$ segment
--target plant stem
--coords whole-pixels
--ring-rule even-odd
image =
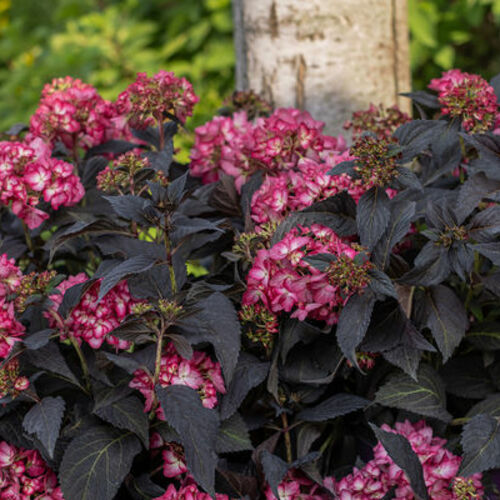
[[[175,271],[173,265],[172,253],[171,244],[168,231],[165,229],[165,245],[167,264],[169,268],[172,295],[175,295],[177,292],[177,287],[175,275]]]
[[[32,239],[30,234],[29,229],[24,221],[21,221],[25,237],[25,240],[29,250],[30,250],[31,253],[34,253],[34,247]]]
[[[162,319],[162,323],[159,330],[157,332],[157,341],[155,361],[155,371],[153,381],[155,387],[158,382],[160,373],[161,365],[161,359],[163,348],[163,339],[165,331]]]
[[[69,339],[75,350],[79,358],[83,374],[85,381],[86,389],[90,392],[91,388],[89,372],[87,363],[84,356],[80,346],[74,336],[69,335]]]
[[[287,460],[288,463],[292,463],[293,459],[292,452],[292,447],[288,421],[287,415],[284,411],[281,415],[281,417],[283,428],[285,443],[286,450]]]

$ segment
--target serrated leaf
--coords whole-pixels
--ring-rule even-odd
[[[445,362],[450,358],[455,348],[459,345],[469,326],[467,314],[462,302],[451,289],[443,285],[439,285],[431,288],[425,296],[426,320],[425,324],[431,331]]]
[[[369,286],[372,291],[377,295],[384,297],[391,297],[397,299],[398,297],[393,281],[383,272],[375,268],[369,271],[370,279]]]
[[[400,467],[405,473],[409,480],[411,488],[418,497],[426,500],[430,498],[425,483],[422,465],[419,458],[413,450],[408,440],[402,435],[382,430],[373,424],[369,425],[382,445],[396,465]]]
[[[394,136],[404,148],[401,161],[404,163],[410,161],[418,154],[424,151],[438,134],[447,127],[448,122],[439,120],[413,120],[402,125],[395,131]]]
[[[413,380],[410,376],[403,374],[396,375],[387,381],[377,392],[375,396],[375,402],[386,406],[398,408],[441,420],[448,423],[451,419],[451,415],[446,410],[446,397],[443,383],[439,376],[432,368],[427,365],[421,365],[417,377],[417,381]]]
[[[480,473],[500,466],[500,422],[495,418],[489,415],[478,415],[471,418],[469,422],[465,424],[462,432],[461,441],[462,447],[464,451],[463,457],[458,474],[466,477],[476,473]]]
[[[172,426],[179,436],[184,448],[187,466],[190,473],[201,487],[210,494],[214,496],[215,470],[217,462],[217,456],[215,451],[219,422],[218,414],[214,411],[203,407],[198,392],[186,386],[173,385],[166,388],[156,387],[156,393],[168,424]]]
[[[481,350],[489,351],[500,350],[500,323],[482,323],[478,324],[474,324],[471,330],[465,336],[466,340],[472,343]]]
[[[97,426],[86,430],[70,442],[64,454],[58,475],[64,497],[73,500],[113,500],[122,482],[129,471],[135,456],[141,449],[141,445],[138,439],[133,433],[122,431],[106,426]]]
[[[45,346],[35,351],[26,351],[24,357],[26,360],[36,367],[59,375],[70,381],[80,387],[78,380],[68,366],[65,359],[61,353],[57,345],[53,343],[50,343]]]
[[[479,244],[471,245],[470,249],[471,248],[475,251],[486,257],[495,265],[500,265],[500,242],[491,242],[489,243],[483,243]]]
[[[235,370],[233,378],[227,389],[227,393],[223,396],[221,404],[221,418],[226,419],[233,415],[245,398],[250,390],[264,381],[269,371],[270,366],[270,362],[261,362],[255,357],[247,353],[242,352]]]
[[[266,450],[265,450],[260,453],[259,457],[263,469],[266,481],[271,489],[276,498],[279,498],[278,487],[281,482],[287,473],[290,466],[280,458]]]
[[[488,179],[484,173],[478,173],[468,178],[460,188],[455,209],[461,218],[464,219],[474,210],[483,199],[486,199],[494,201],[500,201],[500,181],[495,181]]]
[[[314,407],[302,410],[296,417],[302,420],[309,422],[322,422],[357,411],[366,407],[370,402],[369,400],[350,394],[336,394]]]
[[[472,407],[466,415],[467,419],[473,417],[477,415],[484,414],[491,416],[491,417],[500,418],[500,393],[496,393],[489,396]]]
[[[47,345],[50,339],[50,335],[56,331],[52,329],[44,329],[46,330],[41,330],[23,338],[23,342],[26,347],[31,350],[36,350]]]
[[[481,399],[495,392],[495,387],[480,355],[468,355],[455,357],[445,364],[440,372],[446,384],[446,388],[447,392],[463,398],[476,399]]]
[[[487,177],[494,181],[500,181],[500,137],[490,132],[473,135],[462,133],[461,135],[465,142],[476,148],[479,154],[478,158],[473,160],[469,163],[468,168],[473,173],[480,172],[484,172]]]
[[[115,214],[127,220],[135,221],[140,224],[148,225],[148,220],[145,216],[145,212],[146,208],[151,206],[151,201],[142,197],[129,194],[124,195],[114,196],[106,196],[104,197],[110,204]]]
[[[144,404],[135,396],[130,396],[114,401],[107,405],[101,405],[93,411],[95,414],[107,422],[118,428],[128,430],[134,433],[139,437],[146,448],[149,448],[149,421],[147,413],[144,412]]]
[[[440,105],[437,96],[426,91],[419,90],[419,91],[410,92],[406,93],[401,93],[400,95],[411,98],[413,102],[428,107],[432,109],[439,109]]]
[[[149,256],[136,256],[122,262],[116,266],[112,267],[108,272],[103,275],[100,285],[98,301],[100,300],[117,284],[126,277],[144,272],[152,268],[155,263],[155,259]]]
[[[241,416],[237,412],[228,419],[222,422],[220,426],[217,438],[216,449],[217,453],[228,453],[253,450],[253,448],[247,427]]]
[[[491,206],[481,211],[474,216],[468,226],[469,237],[480,243],[492,242],[494,240],[500,235],[500,206]]]
[[[23,421],[23,426],[26,431],[31,434],[35,434],[46,449],[50,458],[53,458],[56,442],[59,436],[60,429],[65,408],[65,401],[61,396],[53,397],[48,396],[44,398],[33,406],[26,414]]]
[[[355,353],[355,350],[361,342],[365,335],[370,322],[372,312],[376,300],[372,292],[366,290],[362,295],[355,295],[351,296],[341,312],[337,326],[336,335],[338,344],[343,353],[346,357],[354,366],[358,366]]]
[[[400,281],[407,284],[418,286],[431,286],[438,285],[448,277],[451,271],[448,251],[445,247],[435,245],[434,241],[429,241],[424,246],[415,260],[414,265],[415,267],[401,277]]]
[[[186,173],[177,178],[170,183],[167,188],[167,196],[170,202],[176,207],[181,201],[184,195],[185,188],[188,175],[188,171]]]
[[[383,189],[377,187],[373,187],[367,192],[363,194],[358,203],[356,221],[361,242],[362,245],[368,248],[371,251],[382,236],[388,225],[391,217],[389,199]]]
[[[202,342],[209,342],[213,345],[217,358],[221,365],[227,385],[231,382],[238,360],[241,342],[241,326],[238,320],[235,308],[230,300],[219,291],[196,303],[197,312],[179,321],[176,325],[183,330],[185,336],[192,344]]]

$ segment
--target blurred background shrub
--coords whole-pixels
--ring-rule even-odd
[[[13,123],[27,120],[36,107],[43,84],[58,76],[69,75],[80,78],[96,86],[105,98],[113,98],[133,79],[137,70],[152,73],[161,68],[171,70],[191,80],[198,95],[202,97],[189,128],[207,120],[232,90],[234,62],[230,0],[0,0],[0,130],[4,130]],[[411,41],[411,62],[415,88],[423,88],[430,79],[437,76],[444,70],[456,67],[488,77],[500,72],[500,0],[409,0]]]

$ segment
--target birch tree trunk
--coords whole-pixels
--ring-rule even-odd
[[[409,53],[406,0],[233,0],[236,56],[236,83],[239,90],[252,89],[260,93],[276,106],[291,106],[308,110],[317,119],[326,121],[328,133],[340,133],[344,122],[354,110],[365,109],[370,103],[390,105],[397,104],[404,110],[409,111],[409,99],[397,95],[410,89]]]

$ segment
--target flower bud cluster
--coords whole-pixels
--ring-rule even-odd
[[[443,73],[441,77],[430,81],[429,88],[438,92],[438,99],[441,106],[441,112],[452,117],[459,117],[462,121],[462,125],[466,131],[474,133],[484,132],[491,129],[498,118],[498,101],[494,89],[488,82],[478,75],[466,73],[457,69],[453,69]]]
[[[58,141],[62,142],[70,151],[80,148],[87,149],[114,138],[123,138],[128,134],[124,128],[123,123],[114,104],[102,98],[94,87],[79,80],[68,77],[55,79],[49,84],[45,85],[39,105],[30,122],[30,133],[37,137],[41,137],[47,142],[53,145]]]
[[[40,273],[33,272],[26,275],[22,276],[20,283],[16,290],[15,308],[18,313],[23,313],[26,308],[26,303],[29,298],[36,294],[45,294],[48,290],[57,274],[56,271],[44,271]]]
[[[430,498],[444,500],[468,500],[482,498],[484,493],[481,481],[481,474],[475,474],[468,478],[463,478],[456,476],[461,462],[461,457],[455,455],[445,447],[447,441],[433,435],[433,430],[422,421],[414,424],[408,421],[396,423],[394,430],[387,425],[382,426],[383,430],[402,435],[408,439],[413,450],[417,455],[422,465],[425,483],[429,493]],[[411,500],[415,498],[406,474],[393,462],[380,442],[373,449],[374,458],[361,469],[355,468],[352,473],[338,481],[333,478],[326,478],[324,484],[341,500],[366,500],[381,499],[395,486],[394,498],[407,500]]]
[[[136,81],[128,86],[126,90],[119,95],[116,104],[118,111],[128,118],[128,122],[131,127],[139,129],[158,125],[164,122],[166,118],[174,117],[183,123],[191,115],[195,104],[200,100],[194,93],[192,85],[184,78],[178,78],[171,72],[161,70],[152,77],[148,77],[146,73],[138,73]]]
[[[314,223],[310,228],[301,227],[292,229],[284,238],[269,249],[259,250],[247,278],[247,289],[243,296],[243,306],[261,304],[272,313],[293,312],[291,316],[303,320],[309,318],[324,321],[331,325],[337,322],[339,312],[351,295],[363,289],[369,281],[368,271],[371,265],[368,261],[358,264],[354,259],[360,252],[355,245],[349,244],[341,239],[329,228]],[[330,254],[335,257],[327,270],[321,271],[310,264],[307,259],[319,254]]]
[[[228,109],[232,112],[245,111],[249,119],[252,120],[260,116],[269,116],[272,112],[272,107],[270,103],[251,90],[247,91],[235,91],[224,103],[224,109]]]
[[[84,195],[84,189],[78,176],[74,174],[72,165],[61,160],[51,157],[51,148],[39,138],[33,138],[28,142],[0,142],[0,203],[10,207],[13,213],[23,220],[30,229],[38,227],[49,215],[36,207],[42,200],[50,204],[55,211],[61,206],[72,206],[79,202]]]
[[[53,304],[49,311],[45,313],[49,321],[49,326],[59,330],[61,334],[61,339],[66,339],[70,335],[79,341],[84,340],[94,349],[100,348],[104,341],[119,349],[126,349],[130,347],[130,342],[117,338],[109,333],[117,328],[127,316],[131,314],[131,310],[136,301],[131,295],[126,281],[120,282],[99,301],[98,298],[100,286],[100,280],[93,283],[83,294],[78,304],[72,309],[67,318],[62,318],[57,311],[67,290],[75,285],[88,281],[88,277],[83,273],[72,276],[57,286],[59,292],[49,296]]]
[[[4,364],[0,370],[0,400],[8,396],[15,398],[23,391],[27,390],[30,385],[28,378],[19,374],[20,369],[18,357],[16,357]]]
[[[174,344],[170,342],[165,346],[161,361],[158,382],[162,388],[174,385],[180,385],[189,387],[199,392],[203,406],[207,408],[214,408],[217,403],[217,392],[224,394],[226,391],[219,363],[214,361],[206,354],[200,351],[194,351],[192,358],[187,360],[178,354]],[[139,369],[134,372],[134,376],[129,386],[140,391],[145,398],[145,412],[151,411],[156,403],[154,377],[144,369]],[[158,406],[155,411],[159,419],[164,420],[163,410]]]
[[[129,190],[131,194],[135,194],[136,175],[150,166],[149,161],[146,157],[142,157],[139,151],[131,151],[121,155],[117,158],[97,175],[97,188],[102,191],[108,193],[113,193],[117,192],[123,194]]]
[[[42,458],[37,450],[29,450],[15,447],[4,441],[0,442],[0,498],[8,500],[28,500],[32,499],[47,500],[64,500],[62,492],[57,482],[57,478],[55,474],[47,465]]]
[[[406,113],[402,112],[397,105],[385,109],[383,105],[376,106],[371,103],[368,109],[354,112],[351,119],[344,124],[344,128],[348,130],[352,129],[352,133],[353,139],[357,139],[365,132],[369,132],[379,138],[389,138],[400,125],[411,121],[411,117]]]

